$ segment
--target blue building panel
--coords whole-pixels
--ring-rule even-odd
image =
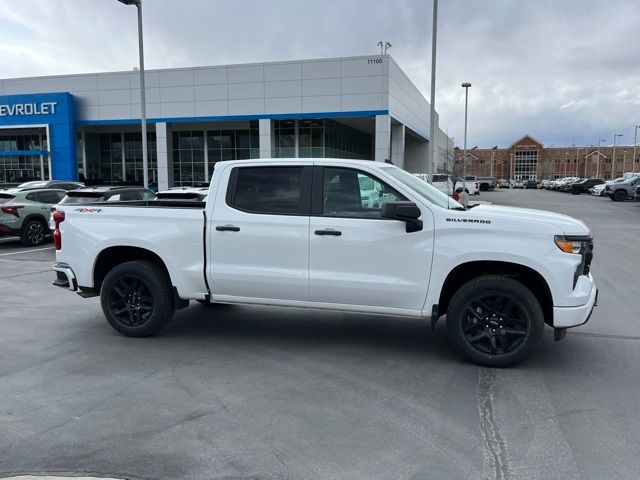
[[[67,92],[0,96],[0,127],[48,125],[49,135],[48,142],[52,168],[52,178],[62,180],[77,180],[75,129],[75,108],[73,96]]]

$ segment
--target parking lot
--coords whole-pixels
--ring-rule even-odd
[[[538,190],[483,192],[479,198],[498,204],[551,210],[580,218],[590,226],[595,238],[593,273],[600,289],[599,304],[588,323],[569,332],[562,342],[554,342],[552,329],[547,329],[542,344],[527,362],[509,369],[481,369],[462,360],[448,343],[443,321],[433,334],[424,320],[241,306],[192,306],[180,312],[161,336],[144,339],[126,338],[115,333],[105,321],[96,298],[85,300],[74,294],[51,286],[54,253],[51,243],[29,250],[12,240],[0,240],[0,476],[23,473],[86,473],[136,479],[415,479],[634,479],[640,476],[640,308],[638,303],[640,272],[640,203]]]

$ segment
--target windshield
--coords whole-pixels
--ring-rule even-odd
[[[439,206],[443,208],[454,209],[465,209],[462,205],[428,183],[405,171],[399,168],[390,166],[385,168],[385,171],[394,178],[402,183],[431,203]]]

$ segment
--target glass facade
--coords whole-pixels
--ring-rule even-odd
[[[142,137],[140,132],[119,132],[105,133],[85,132],[86,172],[83,165],[82,150],[82,133],[78,134],[76,146],[79,177],[81,172],[85,181],[88,185],[105,184],[120,184],[143,185],[142,154]],[[157,183],[157,160],[155,140],[155,132],[147,132],[148,147],[149,179],[150,186]]]
[[[537,179],[538,151],[534,150],[532,151],[516,151],[515,155],[514,176],[516,180]]]
[[[259,125],[257,121],[235,122],[224,128],[175,129],[171,134],[171,150],[169,154],[173,163],[173,184],[177,186],[190,186],[208,183],[216,162],[228,160],[254,159],[260,157],[259,134]],[[372,159],[372,136],[349,126],[329,119],[302,119],[298,120],[277,120],[273,122],[273,155],[277,158],[296,157]],[[89,185],[104,184],[143,184],[141,132],[93,131],[78,131],[76,138],[78,175]],[[150,185],[157,185],[157,156],[155,132],[148,132],[149,180]]]
[[[349,126],[329,119],[303,119],[301,120],[274,120],[274,157],[281,158],[301,157],[306,158],[312,157],[319,158],[343,158],[372,160],[372,136]],[[296,128],[298,132],[298,155],[296,155]]]
[[[45,130],[43,128],[42,133],[6,133],[0,130],[0,183],[18,183],[30,180],[38,180],[49,179],[49,155],[39,153],[41,152],[27,153],[31,150],[39,151],[48,149]]]
[[[178,186],[190,186],[209,182],[215,165],[218,161],[259,158],[259,147],[258,122],[251,121],[248,129],[228,130],[216,130],[174,131],[172,135],[174,184]]]

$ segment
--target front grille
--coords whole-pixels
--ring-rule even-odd
[[[589,241],[587,245],[585,251],[583,255],[583,266],[582,275],[588,275],[590,271],[590,267],[593,257],[593,250],[594,246],[593,241]]]

